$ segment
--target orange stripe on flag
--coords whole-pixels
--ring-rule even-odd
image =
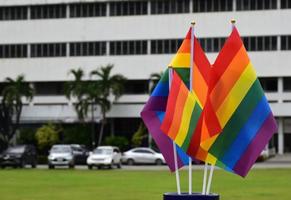
[[[238,52],[235,56],[214,88],[211,92],[211,100],[214,110],[217,111],[220,106],[223,102],[226,97],[229,93],[236,82],[239,78],[246,67],[250,61],[245,49],[242,45],[240,49]]]
[[[182,116],[184,108],[185,103],[188,96],[188,90],[183,90],[186,88],[183,88],[182,84],[180,84],[179,93],[176,104],[175,109],[174,115],[175,119],[172,124],[169,130],[169,137],[175,140],[177,134],[179,130],[181,123]]]

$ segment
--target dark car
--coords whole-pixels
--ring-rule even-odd
[[[73,150],[73,154],[75,159],[75,164],[79,164],[84,165],[86,164],[87,157],[89,156],[89,152],[84,145],[75,144],[71,144],[72,150]]]
[[[31,165],[32,168],[35,168],[37,163],[37,157],[35,147],[31,145],[16,145],[18,146],[14,146],[10,147],[7,149],[1,154],[0,155],[0,164],[1,168],[3,168],[7,166],[19,167],[22,168],[26,166],[24,165]]]

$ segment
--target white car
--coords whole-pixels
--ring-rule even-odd
[[[162,154],[160,153],[158,153],[153,150],[149,148],[135,148],[128,151],[124,152],[122,158],[122,162],[129,164],[127,165],[140,164],[153,164],[160,165],[165,164],[165,160]]]
[[[75,164],[74,158],[73,151],[70,145],[53,145],[50,151],[48,158],[48,165],[49,169],[52,169],[56,166],[69,166],[69,168],[74,168]]]
[[[92,169],[94,167],[92,166],[97,166],[99,170],[102,166],[107,166],[111,169],[114,165],[118,167],[116,168],[121,168],[121,153],[119,149],[119,148],[111,146],[99,146],[92,152],[90,152],[90,154],[88,158],[87,159],[87,163],[88,169]]]

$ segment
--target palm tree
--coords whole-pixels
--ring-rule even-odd
[[[124,86],[123,86],[126,79],[125,77],[120,74],[111,75],[111,72],[113,68],[113,65],[109,65],[105,66],[102,66],[98,69],[91,72],[91,76],[96,76],[97,80],[95,82],[97,88],[98,86],[100,94],[99,96],[96,95],[95,103],[100,106],[102,118],[101,119],[101,124],[98,142],[98,145],[100,145],[102,140],[104,128],[106,123],[107,123],[106,119],[106,115],[107,113],[111,108],[112,103],[110,100],[110,96],[113,95],[115,100],[117,100],[123,93]]]
[[[79,68],[79,69],[75,70],[73,68],[70,72],[74,77],[74,81],[67,82],[65,85],[65,93],[66,97],[70,100],[73,96],[77,100],[74,106],[76,112],[79,120],[84,124],[85,120],[85,119],[88,115],[88,112],[91,105],[91,132],[92,148],[96,147],[95,146],[95,134],[94,113],[94,103],[92,99],[92,96],[96,94],[97,91],[91,82],[87,82],[83,80],[84,74],[83,70]]]
[[[0,140],[7,146],[15,134],[16,130],[18,129],[19,125],[20,118],[23,106],[22,97],[24,97],[30,102],[33,98],[34,92],[33,88],[28,84],[30,83],[25,82],[25,79],[23,75],[18,75],[15,80],[10,78],[6,78],[5,81],[6,81],[4,89],[2,91],[2,98],[0,108]]]
[[[75,105],[74,103],[74,107],[75,109],[77,114],[80,121],[84,122],[85,119],[87,115],[89,106],[90,105],[88,101],[88,96],[86,92],[87,88],[87,86],[86,82],[83,81],[84,74],[83,70],[79,68],[80,69],[74,70],[73,68],[70,72],[74,77],[74,81],[70,81],[65,83],[65,93],[66,97],[70,100],[73,97],[77,99],[77,101]]]

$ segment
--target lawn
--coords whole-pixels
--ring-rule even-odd
[[[6,169],[8,170],[0,170],[0,199],[3,200],[104,200],[162,200],[162,195],[164,192],[175,191],[175,176],[167,171],[140,171],[106,170],[67,170],[63,169],[51,170],[34,170],[30,169],[22,170]],[[241,178],[235,175],[220,170],[214,171],[214,180],[212,190],[220,194],[222,200],[275,200],[273,199],[287,200],[291,200],[291,169],[275,169],[261,170],[252,170],[246,179]],[[203,171],[193,171],[193,175],[194,179],[193,184],[194,190],[201,190],[201,181]],[[187,171],[181,171],[182,190],[187,191]]]

